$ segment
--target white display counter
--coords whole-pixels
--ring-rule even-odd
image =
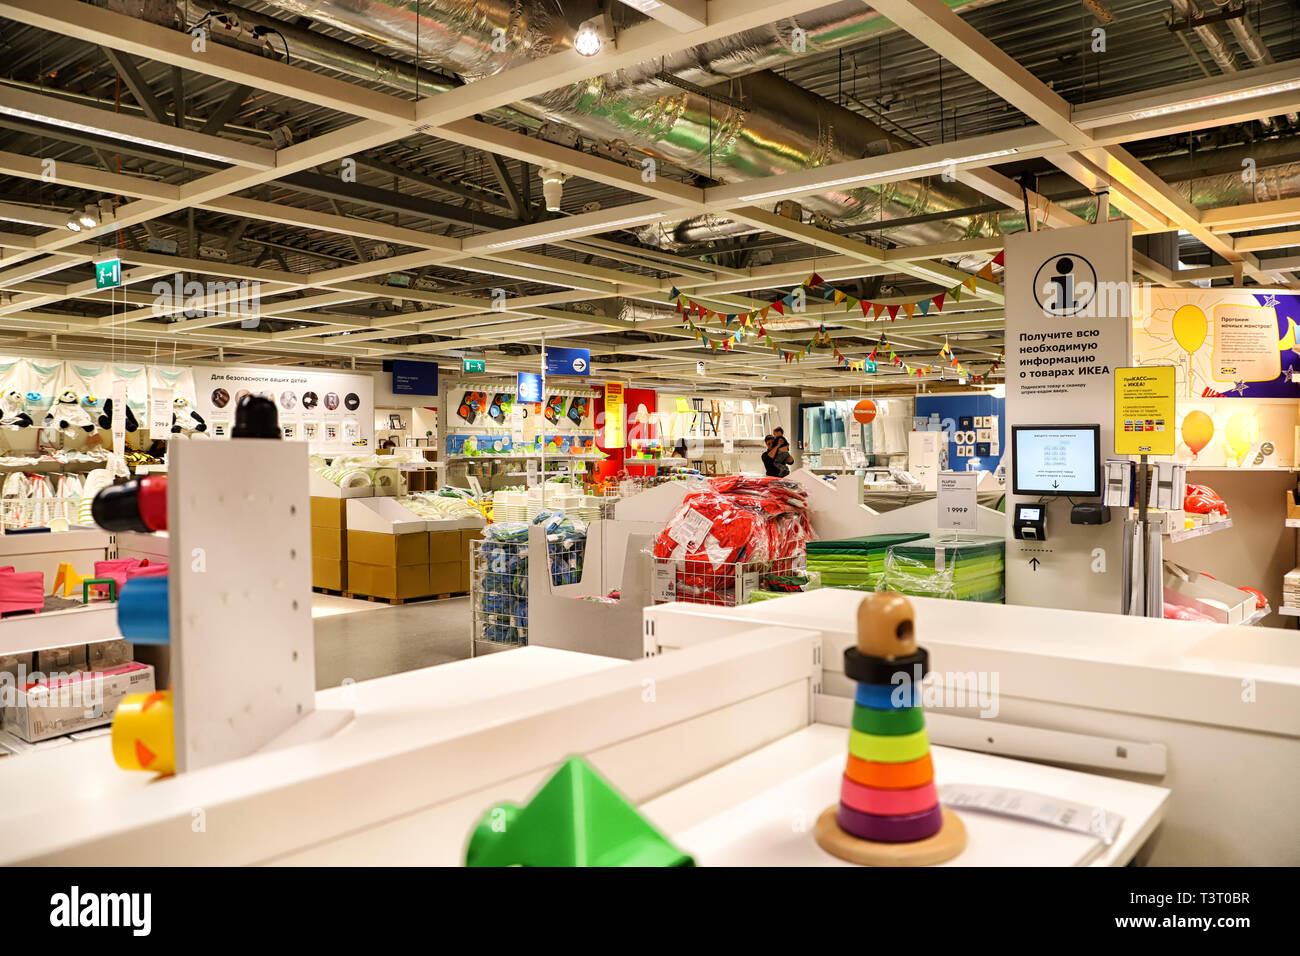
[[[839,788],[833,766],[847,754],[846,730],[814,722],[821,639],[815,631],[759,627],[674,654],[631,662],[532,647],[323,691],[316,696],[318,709],[351,709],[354,721],[329,738],[283,747],[162,780],[116,770],[103,737],[0,762],[1,862],[67,864],[459,864],[470,831],[487,808],[503,800],[524,802],[569,755],[580,754],[702,863],[799,861],[834,866],[840,861],[815,849],[810,831],[773,837],[773,815],[789,791],[811,812],[836,801]],[[1090,862],[1117,865],[1131,859],[1162,816],[1167,793],[1163,788],[936,748],[936,779],[986,781],[1037,789],[1102,806],[1125,817],[1120,839]],[[972,836],[969,862],[1058,863],[1083,860],[1085,847],[1032,823],[976,819],[972,812],[959,811]],[[714,820],[726,820],[726,828],[709,833]],[[751,800],[759,800],[763,813],[751,814]]]
[[[1291,808],[1300,785],[1300,646],[1285,631],[1130,617],[1098,613],[915,598],[917,642],[926,647],[941,696],[936,703],[926,700],[931,741],[1158,782],[1173,789],[1168,822],[1151,859],[1155,864],[1294,865],[1300,862],[1300,827]],[[852,622],[862,594],[827,588],[734,609],[685,604],[662,605],[647,610],[647,645],[650,652],[692,647],[764,624],[816,630],[825,637],[822,710],[845,704],[854,687],[842,672],[842,651],[855,639]],[[979,688],[994,696],[995,715]]]

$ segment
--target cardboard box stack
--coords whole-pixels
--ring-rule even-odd
[[[1300,609],[1300,566],[1284,574],[1283,591],[1283,607]]]
[[[348,530],[348,570],[349,590],[355,594],[390,599],[406,599],[431,595],[429,536],[422,528],[389,532]]]
[[[347,550],[349,591],[356,595],[398,600],[462,593],[469,591],[469,542],[481,535],[482,519],[425,520],[402,506],[394,498],[374,497],[349,500],[347,507]]]
[[[349,590],[346,511],[347,499],[312,496],[310,502],[312,557],[312,587],[335,590]]]

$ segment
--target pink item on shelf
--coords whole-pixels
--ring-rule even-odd
[[[15,570],[14,566],[5,566],[0,568],[0,573],[14,572]]]
[[[115,581],[119,592],[133,571],[141,567],[141,559],[131,558],[96,561],[94,565],[94,578],[110,578]]]
[[[44,606],[44,572],[9,572],[0,574],[0,614],[18,611],[41,611]]]
[[[166,576],[168,573],[168,565],[165,563],[145,563],[138,567],[127,572],[127,581],[139,577]]]

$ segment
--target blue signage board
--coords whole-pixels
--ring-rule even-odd
[[[518,373],[517,384],[517,397],[519,402],[535,404],[541,403],[543,399],[542,392],[542,375],[535,373]]]
[[[572,375],[585,376],[590,374],[590,349],[560,348],[547,348],[545,353],[546,375]]]
[[[384,363],[386,369],[392,372],[392,390],[394,394],[426,396],[436,396],[438,392],[438,367],[437,363],[403,360],[391,360]]]

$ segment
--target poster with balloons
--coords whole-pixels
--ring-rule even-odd
[[[1300,372],[1300,348],[1295,340],[1300,319],[1300,295],[1278,291],[1255,292],[1229,289],[1173,289],[1145,288],[1137,294],[1133,314],[1133,348],[1135,365],[1173,365],[1177,370],[1180,398],[1300,398],[1300,384],[1291,382],[1291,372]]]
[[[1300,383],[1291,382],[1291,372],[1300,372],[1300,347],[1295,340],[1300,319],[1300,295],[1278,291],[1255,292],[1237,289],[1145,289],[1136,296],[1133,318],[1134,365],[1173,365],[1177,376],[1178,443],[1175,458],[1193,465],[1249,468],[1289,466],[1294,458],[1296,411],[1294,403],[1275,400],[1300,398]]]

